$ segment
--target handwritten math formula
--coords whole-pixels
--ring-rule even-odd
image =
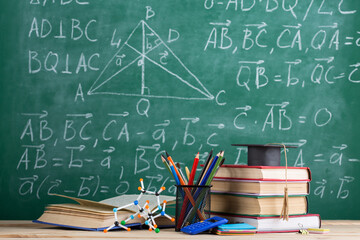
[[[160,157],[164,152],[163,146],[171,146],[171,151],[175,151],[180,146],[190,149],[196,148],[201,154],[200,159],[204,162],[209,150],[220,146],[226,129],[240,133],[249,128],[256,128],[259,133],[269,130],[280,131],[289,131],[293,126],[293,119],[284,111],[289,103],[283,104],[266,104],[268,111],[260,120],[250,124],[242,123],[241,119],[247,116],[246,112],[251,110],[250,106],[235,109],[242,111],[234,117],[233,125],[228,126],[220,122],[204,122],[200,117],[181,118],[175,122],[183,128],[175,128],[178,132],[176,140],[169,136],[175,124],[167,119],[143,131],[131,123],[131,113],[125,112],[118,114],[107,114],[109,120],[100,125],[101,129],[98,136],[89,134],[96,124],[96,117],[93,113],[77,114],[65,114],[62,128],[52,128],[52,124],[48,122],[48,112],[44,110],[39,113],[21,113],[24,123],[20,137],[22,153],[17,162],[16,170],[28,174],[36,174],[25,177],[19,177],[19,195],[26,195],[32,194],[39,198],[41,194],[50,194],[56,190],[74,194],[80,197],[99,194],[123,194],[129,191],[132,182],[126,180],[126,173],[140,177],[145,173],[151,188],[157,188],[151,185],[167,185],[169,194],[175,194],[174,182],[166,173]],[[300,149],[291,151],[294,166],[302,167],[307,166],[311,163],[321,163],[339,167],[349,164],[358,164],[360,160],[353,157],[347,159],[344,155],[344,150],[349,147],[345,144],[330,147],[330,154],[316,153],[312,159],[304,159],[303,149],[309,141],[302,139],[296,142],[286,143],[300,147]],[[52,180],[51,175],[47,175],[42,179],[36,172],[49,171],[60,169],[68,173],[81,171],[81,169],[100,169],[105,172],[117,172],[118,176],[112,185],[101,185],[101,175],[80,176],[77,180],[79,185],[74,189],[65,189],[59,185],[65,180],[56,178]],[[313,114],[311,125],[321,128],[331,121],[332,115],[328,110],[320,109]],[[233,149],[233,158],[227,163],[236,164],[246,164],[246,149],[239,147]],[[130,146],[137,141],[141,142],[143,135],[151,136],[152,144],[147,146],[139,145],[134,149]],[[196,134],[197,125],[205,126],[208,134],[205,136]],[[306,124],[306,117],[295,117],[294,125],[301,125]],[[317,116],[324,111],[326,117],[321,122],[317,122]],[[128,156],[120,153],[125,149],[133,149]],[[144,112],[136,111],[137,116],[145,116]]]

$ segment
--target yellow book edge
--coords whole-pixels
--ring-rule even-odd
[[[322,234],[325,234],[330,232],[330,229],[314,228],[310,228],[306,230],[310,233]]]

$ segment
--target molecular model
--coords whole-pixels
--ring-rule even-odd
[[[165,216],[173,222],[175,219],[170,217],[169,215],[165,213],[166,201],[163,201],[162,207],[160,204],[160,200],[159,196],[161,192],[165,190],[165,187],[161,187],[161,188],[158,192],[154,192],[145,190],[143,180],[141,177],[140,181],[141,187],[138,187],[138,190],[142,192],[140,194],[135,201],[129,204],[113,209],[115,220],[114,224],[108,228],[104,230],[105,234],[107,232],[116,226],[118,226],[128,231],[132,230],[124,225],[129,221],[135,218],[136,214],[140,218],[145,218],[145,224],[149,226],[149,231],[153,230],[157,233],[161,232],[160,231],[156,224],[155,219],[161,216]],[[149,201],[147,200],[143,207],[139,206],[139,202],[144,194],[148,194],[155,195],[157,199],[157,207],[152,212],[149,208]],[[131,215],[125,220],[124,220],[119,223],[118,218],[117,212],[122,209],[130,207],[131,206],[137,206],[138,210],[135,214]],[[155,215],[157,211],[162,211],[156,215]]]

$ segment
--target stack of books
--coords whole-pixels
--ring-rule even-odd
[[[311,173],[309,168],[303,167],[287,167],[287,175],[285,172],[286,168],[282,166],[257,166],[235,165],[223,165],[218,171],[212,183],[211,202],[211,215],[224,217],[233,223],[240,222],[244,222],[256,227],[258,232],[278,232],[299,231],[300,229],[315,228],[320,228],[321,224],[321,220],[319,214],[308,214],[308,205],[309,183],[311,180]],[[289,200],[288,204],[290,217],[288,221],[280,219],[284,198],[284,188],[286,185],[286,174]]]

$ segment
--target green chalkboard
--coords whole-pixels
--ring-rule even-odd
[[[360,6],[357,1],[343,0],[197,0],[147,0],[100,1],[90,0],[27,0],[23,1],[1,1],[1,56],[0,61],[1,87],[0,202],[2,219],[37,219],[47,204],[59,201],[49,193],[56,193],[95,200],[99,200],[127,193],[137,193],[138,179],[142,178],[149,189],[158,189],[164,184],[166,194],[175,194],[174,181],[162,164],[160,156],[166,150],[177,161],[190,168],[195,154],[200,151],[200,162],[204,161],[209,151],[225,150],[226,164],[246,164],[246,148],[232,147],[232,143],[253,144],[282,143],[298,146],[288,152],[289,166],[309,166],[312,172],[311,192],[309,199],[311,213],[320,213],[323,219],[359,219],[360,177],[359,119],[360,61]]]

